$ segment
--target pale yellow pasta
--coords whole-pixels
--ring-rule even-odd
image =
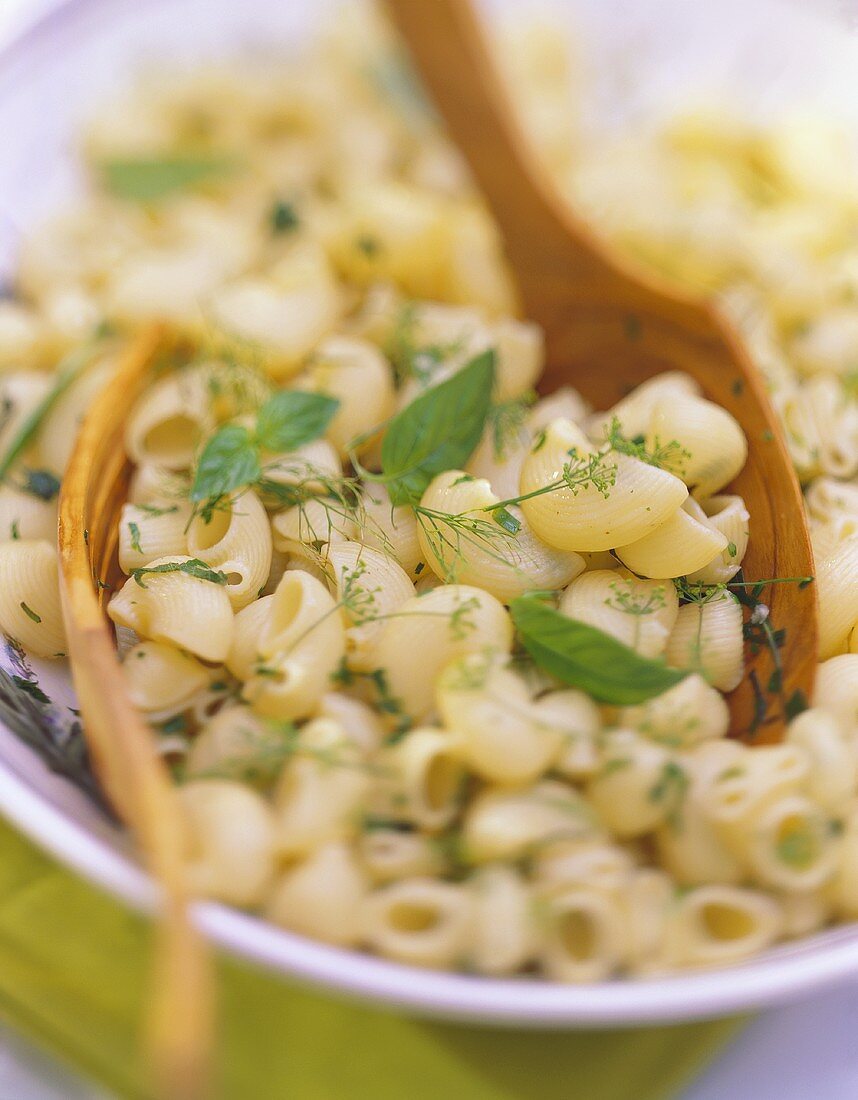
[[[533,878],[544,894],[564,889],[570,886],[588,886],[617,898],[628,884],[635,863],[630,853],[625,848],[598,840],[586,839],[582,840],[562,840],[548,843],[537,852],[533,861],[534,865]]]
[[[854,734],[858,729],[858,653],[850,653],[837,656],[824,661],[817,668],[814,690],[812,701],[814,706],[833,714],[840,722],[844,731],[848,734]]]
[[[743,855],[756,882],[769,888],[801,892],[819,889],[834,875],[839,857],[840,840],[827,813],[805,796],[792,794],[766,806],[750,820]]]
[[[699,672],[711,685],[722,691],[731,691],[740,683],[743,673],[743,643],[741,606],[732,594],[726,591],[716,594],[702,603],[692,602],[681,607],[667,643],[665,655],[669,665]]]
[[[805,493],[805,499],[809,514],[812,519],[822,523],[838,520],[850,525],[845,534],[858,533],[858,483],[846,482],[827,477],[819,477],[810,484]]]
[[[740,884],[746,876],[745,864],[723,839],[710,817],[707,807],[700,793],[703,788],[700,777],[692,766],[690,773],[691,784],[682,802],[680,819],[671,823],[665,822],[654,833],[659,862],[678,883],[685,886],[712,884]]]
[[[634,541],[655,529],[680,507],[689,493],[682,481],[669,472],[622,453],[608,451],[597,464],[604,487],[601,493],[590,477],[571,489],[565,482],[565,473],[588,461],[596,451],[572,421],[554,420],[546,427],[544,439],[538,439],[524,463],[521,480],[521,494],[527,494],[554,486],[552,490],[522,501],[522,510],[535,534],[550,545],[562,550],[599,551]]]
[[[613,570],[597,570],[584,573],[569,585],[561,597],[559,610],[570,618],[590,625],[614,637],[643,656],[653,658],[662,655],[680,612],[673,583],[639,579]]]
[[[348,626],[346,633],[346,657],[350,668],[366,671],[378,667],[377,649],[384,627],[415,594],[414,585],[401,567],[382,552],[353,541],[343,541],[328,544],[323,565],[329,573],[332,586]]]
[[[670,966],[714,966],[738,961],[760,952],[773,943],[780,933],[782,920],[780,908],[772,898],[763,893],[735,886],[714,884],[697,886],[679,898],[670,912],[664,941],[666,961]]]
[[[359,823],[359,812],[369,790],[371,778],[359,752],[336,721],[317,718],[302,728],[294,754],[282,771],[274,795],[277,851],[286,858],[300,857],[329,842],[349,839],[356,833]]]
[[[186,771],[189,776],[202,778],[220,772],[228,774],[232,771],[239,776],[244,761],[253,761],[275,740],[266,724],[245,704],[227,704],[207,721],[191,742],[185,762]]]
[[[650,832],[668,816],[677,812],[687,780],[683,769],[665,748],[630,731],[616,730],[606,736],[600,767],[586,787],[587,797],[600,818],[613,834],[621,838],[630,838]]]
[[[243,696],[261,714],[272,718],[292,719],[305,717],[311,713],[328,687],[331,673],[336,669],[345,653],[345,631],[338,607],[323,584],[307,573],[298,570],[286,572],[273,595],[257,641],[257,662],[251,677],[245,681]]]
[[[598,413],[593,416],[591,423],[593,438],[602,439],[615,417],[622,432],[627,439],[645,435],[649,428],[653,410],[660,401],[671,402],[699,395],[699,386],[690,376],[678,371],[667,371],[643,382],[605,413]],[[668,444],[674,437],[661,441]]]
[[[626,958],[627,940],[625,923],[619,902],[610,896],[586,886],[575,886],[550,895],[544,902],[546,929],[540,951],[540,961],[547,976],[561,982],[596,982],[615,972]]]
[[[185,709],[199,693],[207,687],[212,678],[210,670],[195,658],[170,645],[152,641],[144,641],[130,648],[122,663],[129,697],[134,705],[143,712],[150,721],[160,721]]]
[[[5,298],[0,304],[0,369],[4,370],[20,364],[35,354],[40,341],[39,323],[35,314],[20,304]]]
[[[593,774],[598,765],[597,739],[602,725],[601,715],[595,703],[582,692],[570,689],[546,692],[533,703],[531,710],[535,724],[542,731],[552,733],[560,738],[561,749],[552,766],[554,771],[569,779],[583,779]]]
[[[0,407],[4,411],[0,423],[0,453],[5,454],[12,441],[17,437],[29,415],[34,413],[51,388],[50,378],[45,374],[33,371],[16,371],[5,374],[0,381]],[[24,450],[21,456],[22,461],[29,462],[35,451],[35,446],[31,445]]]
[[[379,749],[384,739],[385,733],[380,717],[373,708],[360,700],[340,692],[329,691],[321,697],[314,717],[333,719],[341,726],[349,740],[353,742],[362,753],[369,754]]]
[[[232,642],[233,614],[225,584],[201,578],[192,564],[188,572],[176,567],[187,567],[193,559],[177,556],[154,560],[146,567],[147,571],[129,578],[108,604],[108,614],[117,625],[130,628],[142,637],[177,646],[206,661],[221,662],[227,657]],[[170,571],[158,572],[159,568],[173,567]]]
[[[489,483],[499,499],[510,499],[518,496],[522,468],[532,443],[533,433],[525,424],[506,430],[499,428],[493,423],[488,423],[480,442],[464,468],[468,474]]]
[[[642,704],[622,708],[619,715],[622,725],[635,729],[649,738],[670,747],[687,749],[707,740],[725,736],[729,726],[729,710],[721,694],[707,683],[699,674],[691,674],[666,691]]]
[[[362,835],[358,841],[358,850],[362,864],[373,881],[379,883],[389,882],[404,878],[439,876],[444,873],[445,865],[440,846],[434,839],[414,832],[407,832],[391,828],[373,828]]]
[[[412,823],[429,831],[438,831],[451,822],[458,813],[463,796],[467,773],[455,750],[451,736],[444,731],[432,728],[417,728],[409,732],[392,748],[381,756],[382,788],[378,795],[390,817]]]
[[[372,483],[365,488],[362,498],[361,512],[358,517],[359,537],[364,544],[391,555],[412,579],[425,569],[418,536],[418,525],[413,509],[406,506],[393,506],[384,484]]]
[[[500,501],[485,479],[474,479],[460,470],[450,470],[438,475],[430,484],[422,496],[418,530],[423,559],[442,580],[477,585],[505,603],[533,588],[549,590],[563,587],[584,570],[584,563],[579,554],[554,549],[535,536],[517,508],[512,508],[511,513],[521,526],[514,535],[497,525],[489,509]],[[450,518],[459,515],[488,527],[490,535],[473,536],[466,527],[458,529]]]
[[[47,501],[27,492],[20,491],[7,485],[1,485],[0,490],[0,542],[16,539],[53,541],[56,537],[57,525],[57,500]]]
[[[0,630],[7,636],[13,638],[27,650],[39,656],[50,658],[63,656],[67,647],[60,601],[58,560],[55,546],[44,540],[13,540],[0,543]]]
[[[844,815],[840,859],[836,872],[825,888],[825,897],[831,904],[836,915],[842,919],[855,919],[858,915],[858,804],[853,803]]]
[[[847,651],[849,635],[858,620],[858,584],[855,579],[858,574],[858,534],[841,541],[831,548],[822,548],[814,538],[814,548],[816,552],[816,587],[819,603],[819,652],[821,661]]]
[[[234,499],[225,501],[213,510],[210,517],[199,513],[190,522],[187,532],[188,553],[225,574],[227,578],[227,594],[234,609],[240,610],[256,598],[267,581],[271,565],[272,539],[268,516],[253,490],[246,490]]]
[[[188,497],[189,483],[186,475],[152,463],[144,463],[135,467],[129,488],[128,503],[147,506],[170,508],[182,503]]]
[[[274,923],[291,931],[340,946],[356,945],[361,935],[360,909],[367,890],[366,877],[349,846],[342,843],[329,843],[315,850],[302,862],[286,871],[279,879],[266,905],[266,914]]]
[[[532,958],[535,950],[536,932],[531,895],[527,885],[513,869],[498,865],[489,865],[481,869],[472,879],[473,901],[472,931],[469,955],[477,972],[493,975],[511,974],[520,969]]]
[[[184,470],[191,466],[198,446],[203,438],[213,430],[214,425],[208,403],[204,377],[199,371],[189,370],[161,378],[138,400],[128,419],[125,429],[125,445],[129,458],[137,465],[148,463],[174,471]]]
[[[206,779],[191,781],[180,788],[178,794],[186,828],[186,869],[191,890],[198,895],[217,898],[239,906],[255,905],[263,900],[274,874],[274,830],[271,812],[263,799],[246,786],[232,782]]]
[[[361,440],[352,448],[352,441],[384,422],[394,412],[394,387],[391,367],[379,350],[368,341],[349,336],[332,336],[322,341],[315,350],[309,369],[296,380],[296,388],[325,394],[339,400],[339,406],[326,431],[326,436],[344,459],[352,449],[358,454],[364,453],[372,438]]]
[[[274,597],[273,593],[252,602],[236,614],[233,621],[233,630],[230,648],[225,659],[226,668],[239,680],[246,681],[252,677],[259,659],[259,642],[263,628],[267,628],[270,619],[273,613]]]
[[[700,506],[708,519],[708,524],[726,538],[727,544],[723,551],[703,567],[687,573],[687,578],[691,583],[716,584],[729,582],[737,573],[746,552],[750,533],[749,526],[750,516],[741,497],[721,495],[701,500]]]
[[[116,364],[112,355],[93,363],[59,398],[53,405],[42,423],[39,438],[39,455],[41,465],[61,476],[66,468],[80,427],[88,407],[111,377]]]
[[[498,320],[492,326],[493,344],[496,356],[495,367],[496,400],[501,401],[513,399],[532,388],[542,373],[544,361],[544,334],[537,324],[504,317]]]
[[[559,753],[563,743],[562,735],[553,728],[537,721],[530,690],[522,678],[506,666],[504,657],[491,651],[469,655],[450,664],[441,675],[437,684],[437,708],[445,726],[451,733],[453,751],[480,777],[493,782],[513,784],[532,782],[545,772]]]
[[[332,271],[321,247],[308,243],[294,247],[269,273],[267,278],[248,275],[220,287],[209,297],[208,306],[212,321],[230,337],[249,343],[259,349],[268,370],[276,378],[287,378],[296,373],[304,358],[338,321],[342,307],[341,295]]]
[[[697,498],[703,499],[716,493],[735,477],[745,464],[748,448],[747,441],[737,421],[728,412],[712,402],[693,396],[660,399],[652,408],[646,434],[646,446],[654,451],[676,441],[681,448],[668,453],[664,464],[682,478]]]
[[[342,465],[336,451],[328,441],[323,439],[316,439],[290,453],[275,455],[263,455],[266,479],[278,485],[289,486],[298,486],[317,494],[323,494],[330,479],[340,477],[342,473]],[[273,503],[277,503],[276,496]]]
[[[691,574],[710,564],[727,549],[728,539],[709,523],[705,514],[691,497],[676,512],[659,527],[635,542],[615,548],[618,558],[633,572],[640,576],[657,579],[671,578]]]
[[[650,973],[659,969],[667,927],[667,917],[675,896],[675,887],[669,876],[663,871],[647,867],[639,867],[631,873],[625,890],[619,899],[624,914],[627,938],[628,966],[631,971],[639,974]]]
[[[469,945],[472,923],[472,897],[466,887],[428,878],[410,878],[385,885],[372,892],[363,903],[361,915],[363,938],[372,949],[389,958],[414,966],[447,968],[451,966]]]
[[[782,911],[782,935],[788,938],[804,937],[818,931],[832,920],[832,905],[828,895],[829,889],[828,884],[823,890],[806,892],[789,892],[780,894],[777,899]]]
[[[312,498],[272,516],[271,524],[274,549],[287,554],[302,553],[308,545],[317,550],[326,544],[353,538],[356,533],[356,523],[347,511],[333,501]]]
[[[588,414],[588,406],[578,391],[569,386],[561,386],[537,400],[528,418],[528,427],[531,435],[538,433],[541,429],[546,428],[555,419],[564,419],[583,426]]]
[[[858,784],[858,765],[852,748],[837,718],[821,708],[811,708],[798,715],[790,722],[786,736],[787,743],[800,747],[808,757],[810,770],[807,782],[807,792],[816,804],[832,812],[837,812],[855,795]]]
[[[495,860],[514,860],[531,853],[546,842],[599,836],[602,830],[591,808],[579,792],[560,782],[544,780],[531,787],[515,789],[489,788],[470,802],[463,820],[463,839],[470,861],[483,863]]]
[[[135,569],[143,567],[156,559],[188,555],[188,527],[191,516],[191,505],[183,501],[161,507],[128,503],[123,506],[119,522],[118,553],[119,565],[124,573],[129,574]]]
[[[416,718],[426,715],[433,705],[435,681],[443,668],[455,658],[490,647],[508,653],[512,645],[512,624],[507,611],[494,597],[478,588],[465,585],[442,585],[401,605],[396,617],[385,621],[376,649],[378,666],[386,671],[390,692],[406,712]]]

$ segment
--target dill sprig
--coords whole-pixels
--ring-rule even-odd
[[[623,434],[621,421],[614,415],[606,429],[606,441],[614,451],[636,458],[648,464],[673,471],[681,470],[686,462],[691,458],[691,453],[675,439],[663,444],[656,436],[652,450],[648,449],[643,436],[627,437]]]
[[[493,402],[488,413],[488,424],[491,435],[494,457],[498,460],[504,460],[514,446],[525,438],[525,427],[528,415],[537,398],[535,391],[529,390],[520,396],[503,401]]]
[[[409,301],[401,306],[390,334],[383,349],[393,368],[397,386],[401,387],[407,381],[414,380],[423,388],[430,383],[442,364],[463,349],[462,338],[445,343],[426,344],[418,340],[419,311],[417,303]]]

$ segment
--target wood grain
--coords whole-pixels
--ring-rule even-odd
[[[197,1100],[207,1094],[207,1072],[212,1046],[213,989],[208,953],[190,918],[184,868],[184,830],[176,795],[168,772],[156,749],[153,734],[130,701],[104,606],[109,593],[98,581],[114,585],[120,576],[116,561],[118,516],[126,498],[130,471],[122,444],[125,420],[164,341],[161,329],[151,329],[135,340],[114,377],[85,417],[62,487],[59,505],[59,547],[63,603],[69,654],[86,736],[94,766],[111,803],[136,836],[146,865],[161,889],[162,899],[148,1027],[157,1094],[171,1100]]]
[[[705,395],[732,413],[744,428],[750,447],[747,465],[730,488],[743,496],[751,516],[751,540],[744,564],[747,579],[813,576],[814,566],[799,484],[762,380],[735,332],[712,308],[676,291],[615,256],[561,197],[543,170],[522,131],[469,0],[386,0],[386,5],[452,138],[465,158],[499,226],[525,314],[545,328],[548,366],[541,386],[546,392],[570,383],[598,408],[607,408],[637,384],[666,369],[684,370],[700,384]],[[816,588],[778,583],[765,592],[773,624],[788,631],[781,654],[784,698],[798,691],[810,700],[818,657]],[[755,697],[751,675],[765,688],[775,665],[767,649],[755,654],[746,649],[747,676],[729,699],[732,735],[748,738],[754,725]],[[752,738],[759,742],[780,740],[786,726],[780,710]]]

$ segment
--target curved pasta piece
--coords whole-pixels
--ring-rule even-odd
[[[570,584],[561,597],[559,610],[570,618],[586,623],[599,629],[648,658],[659,657],[664,651],[680,610],[674,584],[650,580],[643,580],[616,570],[594,570],[584,573]]]
[[[816,553],[816,586],[819,603],[820,659],[825,660],[846,651],[850,633],[858,621],[858,535],[851,536],[837,543],[832,547],[822,547],[814,534],[813,542]]]
[[[323,584],[307,573],[298,570],[285,573],[271,599],[267,615],[261,626],[257,644],[258,659],[253,674],[245,683],[243,695],[260,714],[279,719],[295,719],[310,715],[330,685],[330,677],[345,655],[345,630],[338,606]]]
[[[108,615],[117,625],[130,628],[142,637],[177,646],[205,661],[220,663],[225,660],[231,646],[233,633],[233,612],[225,586],[182,571],[171,571],[130,577],[108,603]],[[175,556],[153,561],[146,568],[151,569],[162,565],[186,563],[192,559]]]
[[[752,818],[744,854],[756,882],[762,886],[793,891],[809,891],[818,889],[835,875],[841,847],[840,838],[830,829],[830,817],[817,805],[802,795],[789,795],[764,808]]]
[[[427,727],[411,730],[392,748],[383,755],[381,768],[386,774],[378,795],[394,819],[413,823],[422,829],[437,831],[449,824],[459,811],[466,781],[466,770],[456,751],[452,737],[444,731]]]
[[[263,720],[245,704],[227,704],[206,722],[191,742],[185,762],[185,774],[192,778],[230,778],[232,774],[241,775],[244,762],[251,763],[271,747],[271,733]]]
[[[665,455],[665,466],[683,479],[697,498],[709,497],[720,490],[740,472],[747,458],[747,441],[739,424],[731,414],[714,403],[698,397],[685,396],[668,400],[662,398],[652,408],[646,435],[647,448],[654,452],[676,441],[681,449]]]
[[[244,906],[261,903],[274,876],[274,832],[271,812],[262,797],[242,784],[212,779],[188,783],[177,789],[188,830],[188,853],[186,869],[192,891],[200,896],[214,897],[235,905]]]
[[[360,911],[368,886],[366,876],[350,847],[342,843],[331,843],[318,848],[299,864],[288,869],[276,884],[265,909],[269,920],[296,933],[342,947],[355,946],[362,933]]]
[[[682,481],[669,472],[622,453],[607,451],[598,462],[596,480],[585,471],[581,483],[572,489],[564,484],[566,470],[581,470],[595,451],[581,431],[569,421],[555,420],[548,427],[542,440],[538,439],[522,468],[521,495],[531,494],[551,486],[557,487],[521,502],[522,511],[537,537],[558,549],[590,552],[610,549],[636,540],[654,530],[677,510],[689,494]]]
[[[137,465],[148,463],[174,471],[186,470],[191,466],[200,442],[212,432],[215,426],[203,377],[199,371],[191,369],[161,378],[150,387],[137,402],[128,419],[125,430],[125,449],[131,461]]]
[[[500,865],[482,867],[473,877],[470,884],[473,890],[473,909],[470,956],[477,972],[494,975],[512,974],[527,964],[536,953],[537,931],[533,913],[533,899],[527,884],[515,870]]]
[[[156,559],[188,555],[188,538],[187,531],[191,513],[191,504],[184,502],[158,507],[148,505],[142,506],[130,503],[123,505],[119,525],[118,550],[119,565],[124,573],[130,574],[133,569],[144,567]]]
[[[57,502],[44,500],[30,493],[18,490],[3,484],[0,488],[0,542],[12,540],[39,540],[52,541],[56,539],[57,529]]]
[[[369,341],[353,336],[332,336],[322,341],[315,350],[309,369],[295,381],[296,388],[325,394],[339,400],[339,406],[326,431],[326,436],[344,459],[349,456],[351,442],[382,424],[394,411],[395,399],[392,368],[382,353]],[[372,443],[372,437],[355,444],[354,453],[363,454]]]
[[[0,629],[7,636],[15,639],[27,650],[39,656],[53,658],[65,655],[66,643],[60,600],[57,553],[53,544],[43,540],[14,540],[0,543]]]
[[[386,487],[379,483],[372,483],[364,487],[361,506],[357,519],[359,539],[366,545],[392,555],[403,569],[412,579],[421,572],[424,565],[418,535],[418,527],[413,508],[406,506],[392,506]]]
[[[169,508],[188,499],[191,482],[186,474],[170,470],[152,463],[144,463],[135,467],[129,487],[128,503],[139,505]]]
[[[4,375],[0,381],[0,406],[3,410],[3,417],[0,426],[0,454],[6,453],[11,441],[15,439],[27,418],[36,408],[52,387],[50,377],[45,373],[33,371],[16,371]],[[21,454],[19,461],[35,465],[32,461],[36,447],[32,445]]]
[[[187,533],[188,553],[227,575],[227,594],[234,609],[239,610],[256,598],[268,579],[272,555],[272,537],[268,516],[253,490],[247,490],[236,498],[225,501],[213,510],[209,519],[198,513],[192,520]]]
[[[844,729],[849,730],[858,727],[858,653],[850,653],[836,656],[821,662],[817,668],[812,702],[814,707],[818,707],[834,715],[841,723]]]
[[[352,514],[336,500],[312,498],[275,515],[271,521],[274,549],[287,554],[301,553],[308,546],[318,550],[326,544],[352,539],[356,533],[356,524]]]
[[[234,616],[232,638],[230,648],[225,660],[226,667],[238,680],[247,681],[253,676],[255,667],[259,660],[259,644],[263,629],[268,623],[273,612],[274,593],[251,602]]]
[[[132,647],[127,653],[123,662],[123,669],[129,697],[134,705],[151,721],[160,721],[185,709],[199,693],[207,688],[212,678],[211,671],[195,658],[171,645],[152,641],[143,641]]]
[[[588,886],[577,886],[554,893],[544,900],[546,919],[545,939],[539,954],[541,965],[547,977],[564,982],[595,982],[613,975],[625,960],[627,949],[627,933],[622,910],[617,900]]]
[[[814,802],[832,812],[840,811],[855,794],[858,783],[858,763],[849,740],[837,718],[823,709],[813,707],[796,716],[788,725],[786,742],[805,751],[810,763],[810,771],[807,784],[807,792]]]
[[[630,731],[619,730],[608,734],[602,755],[601,766],[587,786],[587,798],[613,835],[625,839],[643,835],[653,830],[670,815],[679,813],[684,773],[665,748]]]
[[[742,498],[738,496],[714,496],[701,501],[700,505],[711,527],[720,532],[727,539],[727,547],[702,568],[686,574],[687,580],[693,583],[716,584],[729,582],[737,573],[746,552],[750,533],[749,525],[750,517]]]
[[[684,576],[704,567],[727,548],[728,539],[709,523],[705,513],[690,497],[674,514],[659,527],[635,542],[615,548],[616,556],[634,573],[647,578],[664,579]]]
[[[518,520],[521,526],[514,534],[501,527],[488,509],[500,501],[484,479],[473,479],[461,471],[450,470],[436,476],[423,494],[418,520],[418,532],[423,558],[441,580],[477,585],[506,603],[532,589],[549,590],[563,587],[584,570],[584,560],[577,554],[556,549],[540,541],[530,529],[526,521]],[[463,522],[462,517],[476,526],[455,526]]]
[[[741,607],[733,595],[725,590],[702,603],[692,602],[681,607],[667,643],[665,654],[668,664],[674,667],[698,671],[713,686],[728,693],[738,686],[744,672],[743,649],[743,628]]]
[[[622,708],[619,716],[621,725],[635,729],[649,738],[670,747],[688,749],[706,740],[724,737],[729,729],[729,711],[721,693],[711,686],[698,674],[691,674],[662,694],[639,705]]]
[[[607,411],[594,414],[589,426],[594,439],[604,439],[614,417],[618,420],[622,432],[626,438],[644,436],[649,427],[653,409],[661,400],[672,401],[700,395],[700,388],[690,375],[678,371],[668,371],[655,376],[643,382]]]
[[[500,402],[512,400],[531,390],[541,375],[544,365],[544,333],[538,324],[504,316],[493,323],[492,332],[495,355],[495,399]]]
[[[772,944],[780,934],[783,916],[777,902],[763,893],[734,886],[713,884],[695,887],[678,899],[670,914],[664,942],[666,946],[666,961],[675,967],[725,965],[757,954]]]
[[[441,675],[436,688],[437,707],[444,725],[450,732],[454,752],[480,777],[490,781],[513,784],[532,782],[548,769],[563,745],[562,735],[551,725],[535,721],[531,692],[522,678],[506,667],[505,656],[490,652],[470,654],[451,663]]]
[[[263,454],[263,470],[266,481],[272,483],[270,490],[262,494],[264,502],[272,507],[282,507],[282,500],[275,491],[278,486],[293,489],[299,487],[305,493],[319,495],[326,493],[342,476],[342,465],[336,451],[326,439],[316,439],[289,453],[275,455]]]
[[[80,375],[56,402],[45,417],[39,431],[39,452],[41,465],[49,469],[60,477],[65,471],[81,424],[88,407],[113,374],[116,364],[115,358],[110,356],[95,363]]]
[[[422,718],[430,712],[434,701],[434,685],[442,668],[455,658],[490,647],[508,653],[512,648],[513,632],[511,620],[504,606],[486,591],[466,585],[442,585],[401,605],[395,618],[386,620],[376,648],[377,666],[385,670],[390,693],[400,704],[406,713],[416,718]]]
[[[384,956],[409,965],[429,967],[450,967],[468,946],[472,914],[471,896],[464,886],[431,879],[416,878],[398,881],[376,889],[365,900],[361,916],[364,940],[372,950]]]

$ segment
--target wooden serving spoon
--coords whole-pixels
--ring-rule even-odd
[[[548,391],[570,383],[599,409],[609,408],[632,387],[667,369],[681,370],[695,379],[707,397],[728,410],[740,422],[749,442],[749,460],[731,488],[745,499],[751,518],[751,541],[743,564],[746,578],[807,577],[815,573],[800,487],[761,379],[736,333],[714,309],[631,269],[608,249],[570,207],[543,172],[522,131],[469,0],[386,0],[386,5],[451,136],[464,157],[499,226],[525,315],[544,328],[548,363],[541,388]],[[780,653],[783,680],[779,699],[811,698],[817,658],[817,606],[815,587],[786,583],[770,585],[763,597],[770,609],[770,621],[787,632]],[[755,653],[746,650],[746,677],[729,698],[732,735],[746,737],[754,729],[757,704],[775,669],[771,653],[766,647]],[[786,725],[782,707],[753,734],[756,743],[781,740]]]
[[[191,920],[184,866],[184,829],[174,788],[151,732],[131,702],[104,607],[110,588],[123,581],[117,560],[119,514],[127,496],[130,471],[123,445],[124,426],[131,408],[150,377],[150,369],[164,343],[164,334],[157,328],[144,332],[130,347],[116,373],[87,413],[62,484],[59,506],[59,551],[64,615],[68,650],[88,744],[96,771],[114,808],[136,835],[144,860],[162,893],[162,914],[156,944],[156,963],[148,1015],[149,1047],[157,1095],[176,1100],[199,1100],[207,1094],[207,1072],[212,1044],[212,979],[207,951]]]

